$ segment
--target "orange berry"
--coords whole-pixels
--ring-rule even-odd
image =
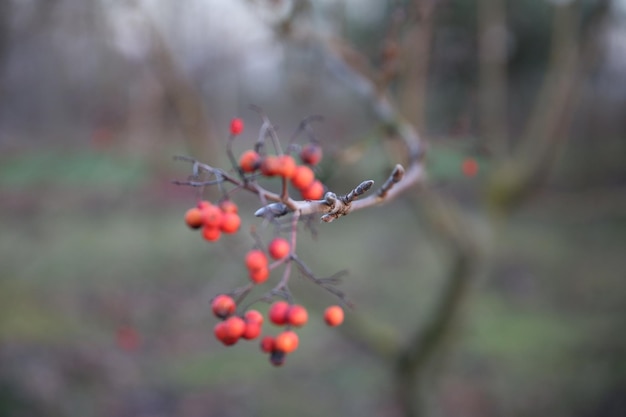
[[[473,177],[478,174],[479,167],[478,163],[475,159],[471,158],[467,158],[463,160],[461,168],[462,169],[462,173],[467,177]]]
[[[274,337],[270,336],[267,336],[263,337],[260,343],[260,347],[263,352],[269,353],[273,351],[274,351],[274,347],[275,341]]]
[[[327,308],[324,313],[324,319],[327,325],[334,327],[339,325],[343,322],[344,318],[344,310],[339,306],[335,305]]]
[[[275,237],[270,243],[268,247],[268,251],[271,257],[276,260],[284,258],[289,255],[291,249],[289,243],[286,239],[279,237]]]
[[[190,208],[185,214],[185,222],[189,227],[193,229],[197,229],[201,227],[203,223],[203,216],[202,211],[198,208]]]
[[[276,336],[274,348],[278,351],[286,353],[290,353],[296,350],[299,344],[299,338],[295,331],[287,330],[280,333]]]
[[[318,180],[314,180],[307,188],[300,190],[303,199],[308,200],[318,200],[322,198],[324,194],[324,187],[322,183]]]
[[[257,338],[261,333],[261,324],[254,322],[246,322],[244,331],[242,335],[243,338],[247,340],[252,340]]]
[[[277,325],[283,325],[287,323],[287,313],[290,307],[286,301],[280,300],[282,301],[277,301],[272,304],[268,312],[269,320],[273,323]]]
[[[308,320],[308,313],[305,307],[298,305],[291,305],[287,312],[287,323],[293,326],[300,327],[304,325]]]
[[[268,268],[267,267],[263,267],[263,268],[251,270],[249,272],[249,276],[252,282],[257,283],[255,284],[260,284],[264,282],[269,278],[270,272]]]
[[[264,319],[263,315],[257,310],[249,310],[244,314],[244,318],[246,322],[256,323],[261,324],[263,323]]]
[[[253,249],[248,252],[245,258],[245,264],[248,269],[252,271],[253,270],[263,269],[267,267],[268,263],[268,260],[264,252],[258,249]]]
[[[281,171],[281,162],[277,156],[270,155],[263,158],[261,162],[261,173],[266,176],[273,176],[278,175]]]
[[[261,157],[256,151],[252,150],[247,150],[240,156],[239,161],[239,165],[242,170],[249,173],[256,171],[260,167],[261,161]]]
[[[317,165],[321,161],[322,157],[322,148],[318,145],[313,143],[309,143],[303,147],[300,152],[300,158],[304,164]]]
[[[282,177],[289,179],[294,175],[296,167],[296,163],[293,157],[289,155],[282,155],[277,158],[280,164],[278,174]]]
[[[224,213],[233,213],[237,214],[238,212],[238,207],[236,203],[231,200],[224,200],[219,203],[219,207],[222,211]]]
[[[275,350],[271,352],[270,357],[270,362],[275,366],[280,366],[284,364],[286,355],[285,352],[279,351],[280,350]]]
[[[312,184],[315,178],[314,172],[307,166],[297,166],[292,177],[291,176],[291,181],[294,187],[298,189],[305,189]]]
[[[220,229],[217,227],[213,227],[207,226],[205,225],[202,230],[202,235],[205,240],[210,241],[216,241],[220,239],[221,233]]]
[[[202,208],[203,222],[205,226],[219,228],[222,221],[223,213],[220,208],[212,204],[207,204]]]
[[[238,118],[235,118],[231,120],[230,127],[230,133],[234,136],[238,135],[242,133],[244,129],[244,124],[242,119]]]
[[[223,214],[222,221],[220,226],[220,230],[226,233],[230,234],[235,233],[238,231],[241,224],[241,219],[237,213],[231,212],[226,212]]]
[[[236,304],[233,298],[229,296],[224,294],[220,294],[213,299],[211,303],[211,307],[213,312],[216,317],[224,319],[231,315],[235,312],[236,308]]]

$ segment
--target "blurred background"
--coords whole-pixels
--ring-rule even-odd
[[[589,0],[319,0],[182,0],[175,2],[95,0],[5,0],[0,2],[0,411],[1,416],[501,416],[626,416],[626,1]],[[341,329],[325,327],[320,312],[336,299],[294,275],[292,288],[297,300],[310,308],[310,323],[300,331],[301,345],[282,368],[273,368],[254,342],[226,348],[213,338],[209,299],[247,282],[241,258],[254,242],[246,232],[256,222],[251,213],[260,205],[252,196],[238,195],[243,232],[210,244],[184,226],[183,214],[196,200],[196,191],[170,183],[190,175],[190,166],[171,157],[185,154],[217,166],[228,167],[225,148],[230,118],[243,117],[247,130],[234,144],[236,154],[251,146],[262,122],[249,104],[260,105],[286,141],[304,117],[319,114],[325,118],[313,128],[326,153],[319,174],[329,188],[342,194],[366,178],[381,184],[404,152],[364,98],[336,74],[324,57],[324,48],[335,48],[349,65],[385,92],[428,143],[427,184],[392,202],[317,226],[317,237],[300,232],[298,255],[321,277],[348,268],[342,287],[356,306]]]

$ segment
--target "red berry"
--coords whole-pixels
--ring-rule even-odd
[[[315,175],[313,171],[307,166],[297,166],[292,177],[291,176],[291,181],[294,187],[298,189],[305,189],[315,180]]]
[[[211,303],[211,307],[213,312],[216,317],[224,319],[231,315],[235,312],[236,308],[236,304],[233,298],[229,296],[224,294],[220,294],[213,299]]]
[[[238,135],[242,133],[244,129],[244,124],[241,118],[235,118],[231,120],[230,127],[230,133],[234,136]]]
[[[308,320],[308,313],[305,307],[298,305],[291,305],[287,312],[287,323],[293,326],[300,327],[304,325]]]
[[[266,336],[264,337],[263,337],[260,343],[260,347],[263,352],[269,353],[273,351],[274,351],[274,347],[275,339],[271,336]]]
[[[299,338],[295,331],[287,330],[280,333],[276,336],[274,348],[279,351],[286,353],[290,353],[296,350],[299,344]]]
[[[229,337],[238,338],[242,336],[245,330],[246,324],[242,318],[237,316],[231,316],[223,322],[226,326],[226,335]]]
[[[237,214],[238,212],[238,207],[236,203],[231,200],[224,200],[219,203],[219,207],[222,211],[224,213],[233,213]]]
[[[189,227],[193,229],[197,229],[201,227],[203,223],[203,218],[202,211],[198,208],[190,208],[185,214],[185,222]]]
[[[234,344],[238,341],[239,337],[233,337],[228,334],[228,325],[223,321],[216,324],[214,328],[214,333],[215,337],[219,340],[225,345],[229,346]]]
[[[116,341],[119,348],[125,351],[130,352],[135,351],[139,348],[141,343],[140,338],[139,332],[133,327],[129,326],[124,326],[117,329],[116,336]]]
[[[249,271],[249,276],[252,282],[257,283],[255,284],[260,284],[264,282],[269,278],[270,272],[268,268],[267,267],[263,267],[263,268],[252,270]]]
[[[261,157],[256,151],[252,150],[247,150],[240,156],[239,161],[239,165],[244,172],[250,173],[255,171],[260,168],[261,161]]]
[[[270,243],[268,247],[268,252],[272,258],[277,260],[282,259],[289,255],[291,249],[289,243],[286,239],[279,237],[275,237]]]
[[[216,241],[220,239],[221,233],[220,229],[217,227],[213,227],[207,226],[205,225],[202,230],[202,235],[205,240],[210,241]]]
[[[197,207],[202,210],[206,208],[207,207],[212,205],[212,203],[208,201],[202,200],[197,203]]]
[[[292,156],[288,155],[280,155],[278,159],[280,166],[277,174],[284,178],[289,179],[294,175],[296,167],[296,163]]]
[[[318,145],[313,143],[309,143],[303,147],[300,152],[300,157],[303,163],[311,165],[317,165],[321,161],[322,157],[322,148]]]
[[[225,212],[222,218],[222,222],[220,226],[220,230],[226,233],[230,234],[235,233],[238,231],[241,224],[241,219],[237,213],[229,212]]]
[[[475,159],[471,158],[466,158],[462,163],[461,169],[462,169],[463,174],[467,177],[473,177],[478,174],[479,167],[478,163]]]
[[[203,222],[205,226],[219,228],[221,224],[222,220],[223,214],[222,210],[218,207],[212,204],[208,204],[202,208]]]
[[[303,199],[308,200],[318,200],[322,198],[324,194],[324,187],[322,183],[318,180],[314,180],[307,188],[300,190]]]
[[[242,335],[243,338],[247,340],[252,340],[258,337],[261,333],[261,324],[260,324],[256,322],[246,322],[244,331]]]
[[[249,310],[244,314],[244,318],[246,322],[252,322],[260,324],[262,324],[264,320],[263,315],[257,310]]]
[[[280,300],[282,301],[277,301],[272,304],[268,312],[269,320],[273,323],[277,325],[283,325],[287,323],[287,313],[290,307],[286,301]]]
[[[268,264],[268,260],[264,252],[258,249],[253,249],[248,252],[245,258],[245,264],[248,269],[252,271],[255,270],[266,268]]]
[[[260,168],[262,174],[269,177],[278,175],[281,171],[281,162],[277,156],[270,155],[263,158],[261,164]]]
[[[335,305],[327,308],[324,313],[324,319],[326,323],[330,326],[334,327],[339,325],[343,322],[344,318],[344,310],[339,306]]]

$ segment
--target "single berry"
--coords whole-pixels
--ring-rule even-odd
[[[134,327],[130,326],[123,326],[118,328],[116,334],[116,341],[119,348],[125,351],[129,352],[136,351],[140,346],[141,342],[139,333]]]
[[[322,183],[318,180],[314,180],[306,189],[301,189],[301,194],[303,199],[308,200],[318,200],[322,198],[324,194],[324,187]]]
[[[257,284],[260,284],[265,282],[268,278],[270,274],[270,270],[266,267],[261,268],[252,270],[249,270],[249,276],[251,281]]]
[[[203,222],[205,226],[219,228],[221,224],[222,220],[223,214],[222,210],[218,207],[212,204],[208,204],[210,205],[206,205],[202,208]]]
[[[300,190],[305,189],[311,185],[315,178],[314,172],[307,166],[301,165],[303,166],[297,166],[292,177],[291,176],[291,181],[294,187]]]
[[[264,320],[263,315],[257,310],[251,309],[253,310],[249,310],[244,314],[244,318],[246,322],[248,322],[262,324]]]
[[[462,173],[467,177],[473,177],[477,175],[479,168],[478,162],[475,159],[471,158],[467,158],[463,160],[461,168],[462,169]]]
[[[246,324],[244,320],[240,317],[236,316],[231,316],[223,322],[226,326],[226,335],[229,337],[238,338],[242,336],[245,330]]]
[[[212,203],[208,201],[202,200],[197,203],[197,207],[202,210],[206,208],[207,207],[212,205]]]
[[[283,325],[287,323],[287,313],[290,307],[290,305],[285,301],[281,300],[273,303],[270,307],[268,314],[269,320],[273,323],[277,325]]]
[[[327,325],[334,327],[339,325],[343,322],[344,318],[344,310],[339,306],[335,305],[327,308],[324,313],[324,319]]]
[[[218,241],[221,236],[221,232],[219,228],[217,227],[213,227],[207,226],[205,225],[202,230],[202,235],[205,240],[213,242],[214,241]]]
[[[240,156],[239,161],[239,165],[241,169],[245,172],[250,173],[255,171],[260,168],[261,161],[261,157],[256,151],[252,150],[247,150]]]
[[[278,334],[275,339],[274,349],[286,353],[290,353],[296,350],[299,344],[299,340],[298,336],[295,332],[290,330],[286,330]]]
[[[198,208],[190,208],[185,214],[185,222],[189,227],[193,229],[197,229],[201,227],[203,223],[203,218],[202,211]]]
[[[317,165],[321,161],[322,157],[322,149],[318,144],[310,143],[304,146],[303,146],[300,152],[300,158],[302,162],[311,165]]]
[[[275,237],[270,243],[268,247],[268,251],[271,257],[277,260],[282,259],[289,255],[291,248],[289,243],[286,239],[279,237]]]
[[[242,337],[247,340],[252,340],[257,338],[261,333],[261,324],[254,322],[246,322],[244,331],[241,337]]]
[[[244,129],[244,124],[242,119],[238,118],[235,118],[231,120],[230,127],[230,133],[234,136],[238,135],[242,133]]]
[[[269,353],[275,350],[274,347],[275,341],[274,337],[270,336],[266,336],[264,337],[263,337],[260,343],[260,347],[263,352]]]
[[[220,294],[213,299],[211,303],[211,307],[213,312],[215,316],[219,318],[224,319],[230,316],[235,312],[236,308],[236,304],[233,298],[229,296],[224,294]]]
[[[241,220],[240,216],[236,213],[232,212],[225,212],[222,217],[222,221],[220,226],[220,230],[226,233],[230,234],[235,233],[238,231],[241,224]]]
[[[224,200],[219,203],[219,207],[222,211],[224,213],[233,213],[237,214],[238,212],[238,207],[236,203],[231,200]]]
[[[278,175],[281,171],[281,165],[279,157],[271,155],[266,156],[262,159],[260,168],[262,174],[269,177]]]
[[[289,155],[282,155],[278,157],[279,166],[278,175],[287,179],[289,179],[294,175],[296,167],[296,163],[293,157]]]
[[[275,366],[279,366],[283,365],[285,360],[286,354],[281,351],[275,350],[271,352],[270,357],[270,362]]]
[[[238,341],[239,337],[234,337],[229,335],[229,331],[228,326],[226,322],[223,321],[216,324],[214,328],[214,333],[215,337],[225,345],[228,346],[235,344]]]
[[[245,264],[248,269],[252,271],[255,270],[267,268],[268,262],[267,257],[264,252],[258,249],[253,249],[248,252],[245,258]]]
[[[293,305],[288,308],[287,314],[287,323],[293,326],[300,327],[304,325],[308,320],[308,313],[305,307],[298,305]]]

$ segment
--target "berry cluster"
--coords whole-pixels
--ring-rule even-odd
[[[273,226],[275,230],[269,244],[264,244],[256,228],[251,228],[251,234],[256,243],[245,255],[244,262],[249,280],[247,284],[226,294],[217,295],[211,302],[212,313],[221,320],[214,326],[214,336],[226,346],[235,345],[240,339],[253,340],[261,336],[264,318],[258,310],[248,308],[254,303],[260,301],[272,302],[267,314],[268,321],[283,329],[274,336],[267,335],[261,339],[261,351],[270,354],[270,362],[275,365],[283,365],[286,355],[298,348],[299,338],[294,329],[304,326],[310,317],[304,306],[295,303],[288,285],[294,265],[301,275],[330,292],[349,305],[343,293],[335,288],[343,271],[328,278],[318,278],[296,254],[295,248],[299,222],[308,219],[297,208],[299,204],[288,195],[291,188],[298,191],[304,201],[323,199],[325,187],[316,177],[314,170],[322,158],[322,149],[306,124],[301,124],[300,130],[306,130],[309,137],[309,142],[299,147],[292,138],[286,152],[282,151],[276,133],[264,116],[264,125],[253,149],[244,150],[238,160],[233,157],[232,144],[235,138],[244,133],[244,122],[238,118],[231,121],[227,153],[233,165],[232,171],[221,170],[188,158],[180,158],[193,163],[193,174],[188,181],[175,183],[200,187],[217,185],[224,196],[215,204],[201,199],[196,207],[190,208],[185,214],[185,222],[191,229],[201,229],[204,240],[217,241],[223,233],[236,233],[241,225],[237,204],[230,200],[234,191],[243,190],[257,194],[265,209],[254,214],[264,218],[263,227]],[[264,295],[244,306],[242,302],[251,292],[269,280],[273,271],[283,266],[283,272],[278,283]],[[329,326],[337,326],[343,322],[344,310],[337,304],[325,310],[324,319]],[[262,187],[256,180],[261,177],[282,179],[281,193],[274,193]],[[273,145],[274,153],[268,155],[265,142],[268,137]],[[280,212],[274,212],[271,203],[283,205]],[[278,218],[291,213],[288,223],[282,222]],[[279,236],[285,232],[285,226],[289,231],[289,240]],[[299,165],[291,154],[298,155]],[[235,187],[227,191],[227,183]]]
[[[261,156],[256,150],[247,150],[240,155],[239,162],[239,166],[242,172],[252,174],[258,171],[265,177],[281,177],[290,181],[294,188],[299,191],[303,199],[308,200],[314,200],[321,199],[324,194],[324,187],[322,183],[315,178],[315,174],[311,167],[319,164],[322,158],[322,149],[317,143],[310,143],[300,148],[299,157],[303,165],[298,165],[293,157],[289,154]]]
[[[239,230],[241,224],[241,220],[238,214],[238,208],[236,204],[230,200],[223,200],[217,206],[207,201],[200,201],[197,206],[189,209],[185,214],[185,222],[191,229],[198,229],[202,228],[202,237],[208,241],[216,241],[221,237],[221,233],[233,234]]]
[[[270,362],[277,367],[283,364],[287,354],[291,353],[299,347],[299,338],[297,333],[291,328],[304,326],[308,321],[308,312],[306,308],[297,304],[290,304],[286,301],[281,300],[273,303],[268,310],[268,317],[270,322],[277,326],[285,326],[284,330],[280,331],[276,336],[266,336],[261,339],[260,345],[261,351],[270,354]],[[264,317],[258,310],[250,309],[241,315],[236,315],[236,301],[228,295],[222,294],[214,298],[212,302],[212,310],[215,316],[221,320],[214,328],[215,337],[226,346],[232,346],[241,339],[254,340],[260,336]],[[325,322],[330,326],[338,326],[343,320],[343,310],[340,306],[334,305],[327,308],[324,315]]]

